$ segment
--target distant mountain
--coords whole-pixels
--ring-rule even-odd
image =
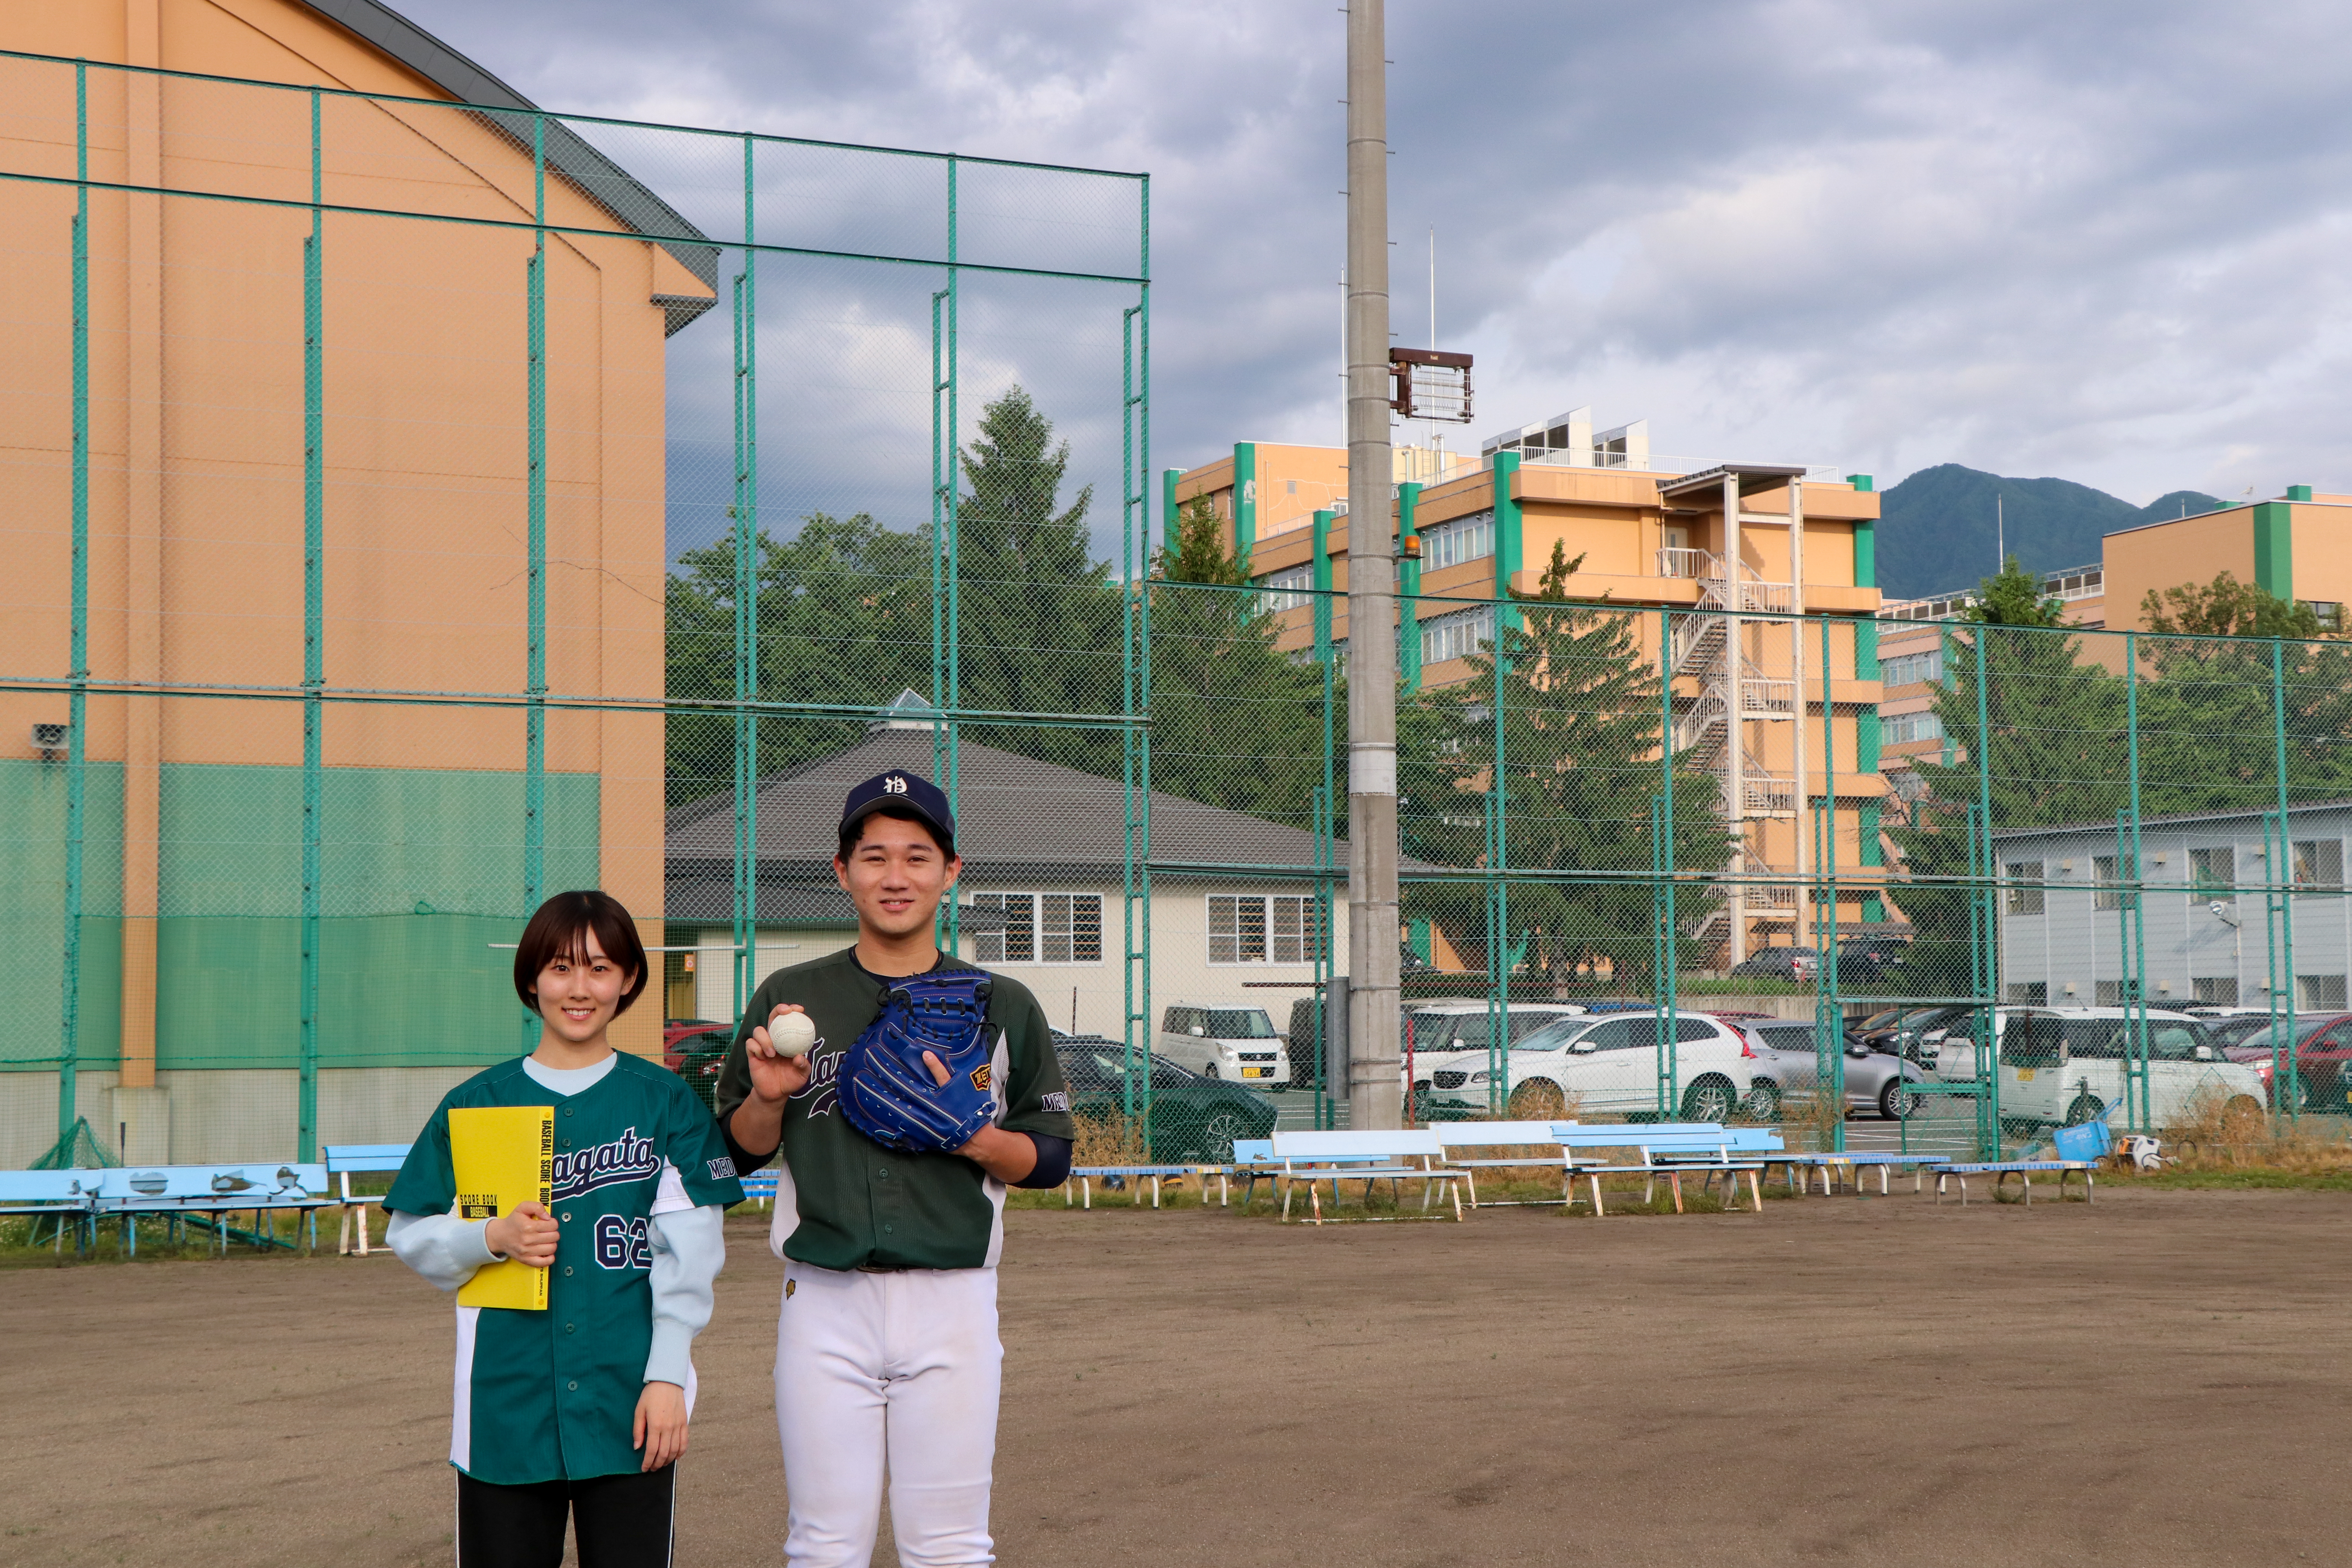
[[[1972,587],[1999,568],[1995,503],[1999,500],[2007,549],[2029,571],[2044,572],[2100,562],[2103,535],[2149,522],[2215,510],[2226,503],[2191,489],[2173,491],[2141,509],[2098,489],[2063,479],[2005,478],[1952,463],[1920,470],[1884,492],[1876,550],[1878,584],[1888,599],[1909,598]]]

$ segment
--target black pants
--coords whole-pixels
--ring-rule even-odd
[[[518,1485],[498,1485],[457,1473],[457,1568],[558,1568],[562,1561],[567,1514],[572,1521],[580,1568],[667,1568],[672,1560],[675,1464],[655,1471]]]

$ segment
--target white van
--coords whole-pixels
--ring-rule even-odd
[[[2125,1102],[2129,1019],[2122,1007],[2009,1010],[2000,1024],[1998,1059],[2000,1106],[2003,1121],[2042,1125],[2073,1125],[2094,1120]],[[2229,1060],[2200,1022],[2179,1012],[2151,1009],[2146,1013],[2149,1114],[2158,1127],[2190,1114],[2200,1101],[2259,1117],[2266,1102],[2263,1083],[2254,1068]]]
[[[1290,1080],[1289,1053],[1264,1008],[1240,1005],[1181,1003],[1167,1006],[1155,1049],[1160,1055],[1207,1078],[1235,1082],[1277,1093],[1286,1089]]]
[[[1666,1069],[1659,1048],[1657,1016],[1646,1011],[1595,1017],[1565,1018],[1528,1034],[1507,1052],[1507,1115],[1517,1120],[1540,1120],[1570,1113],[1580,1117],[1656,1114]],[[1675,1017],[1672,1090],[1664,1096],[1669,1119],[1723,1122],[1759,1091],[1779,1092],[1771,1065],[1758,1059],[1738,1030],[1709,1016],[1684,1013]],[[1431,1075],[1428,1104],[1483,1109],[1489,1104],[1489,1074],[1483,1053],[1455,1059]]]

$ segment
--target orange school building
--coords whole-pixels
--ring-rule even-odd
[[[1393,507],[1401,550],[1401,591],[1412,632],[1399,640],[1406,689],[1453,685],[1473,676],[1466,659],[1491,633],[1491,602],[1511,592],[1534,593],[1555,542],[1581,565],[1568,582],[1570,595],[1628,609],[1648,657],[1659,658],[1663,609],[1675,699],[1677,747],[1717,775],[1742,838],[1733,868],[1754,876],[1809,874],[1811,802],[1834,796],[1839,861],[1852,881],[1871,879],[1885,862],[1876,824],[1885,786],[1878,773],[1874,535],[1879,501],[1867,475],[1829,479],[1790,466],[1726,465],[1692,473],[1622,467],[1622,456],[1531,440],[1503,445],[1433,483],[1399,482]],[[1256,582],[1280,596],[1348,585],[1345,449],[1239,443],[1229,457],[1163,476],[1166,510],[1205,497]],[[1766,942],[1811,940],[1793,886],[1737,893],[1713,930],[1727,964]],[[1299,600],[1278,611],[1279,645],[1301,652],[1313,647],[1312,607]],[[1885,919],[1885,900],[1849,885],[1840,914],[1853,922]],[[1823,756],[1822,626],[1827,617],[1829,753]],[[1398,474],[1432,471],[1430,454],[1401,447]],[[1344,599],[1332,611],[1334,639],[1349,636]],[[1725,612],[1740,614],[1735,639]]]
[[[541,268],[544,302],[544,687],[558,698],[656,701],[663,693],[665,341],[715,303],[716,248],[644,240],[638,227],[694,233],[655,196],[559,125],[545,128],[544,221],[589,233],[550,234],[539,261],[532,229],[328,213],[312,262],[313,95],[155,73],[183,72],[431,100],[315,99],[319,198],[330,204],[530,226],[537,205],[530,121],[435,107],[438,101],[531,106],[461,56],[371,0],[6,0],[0,46],[154,70],[89,69],[84,112],[71,63],[0,60],[0,153],[11,172],[70,182],[85,147],[92,189],[88,199],[88,552],[84,866],[75,1034],[81,1113],[134,1159],[281,1158],[294,1150],[306,787],[320,825],[317,1142],[405,1138],[447,1082],[515,1047],[521,1026],[501,952],[526,911],[526,715],[516,703],[403,704],[394,694],[520,694],[530,672],[530,275]],[[0,181],[14,254],[5,347],[16,390],[0,405],[0,508],[12,521],[0,647],[18,680],[62,683],[72,668],[74,184]],[[0,1163],[21,1164],[53,1140],[63,1014],[65,773],[61,750],[27,744],[34,727],[67,720],[65,689],[0,691],[0,806],[13,884],[5,918],[18,956],[0,1002]],[[640,913],[648,942],[661,940],[663,727],[659,713],[551,710],[545,721],[541,891],[602,884]],[[306,615],[306,287],[320,292],[320,584],[315,622]],[[373,697],[321,705],[320,770],[306,781],[303,685],[314,634],[326,690]],[[658,1050],[658,988],[614,1033],[639,1052]],[[281,206],[140,194],[150,188],[270,198]]]

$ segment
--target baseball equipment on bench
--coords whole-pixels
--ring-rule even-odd
[[[838,1074],[837,1096],[845,1120],[860,1132],[887,1147],[910,1151],[951,1152],[968,1142],[993,1116],[992,1033],[986,1016],[992,982],[982,971],[949,971],[909,977],[894,983],[886,994],[882,1011],[849,1047]],[[926,1050],[935,1055],[950,1074],[946,1084],[938,1083],[922,1058]]]

